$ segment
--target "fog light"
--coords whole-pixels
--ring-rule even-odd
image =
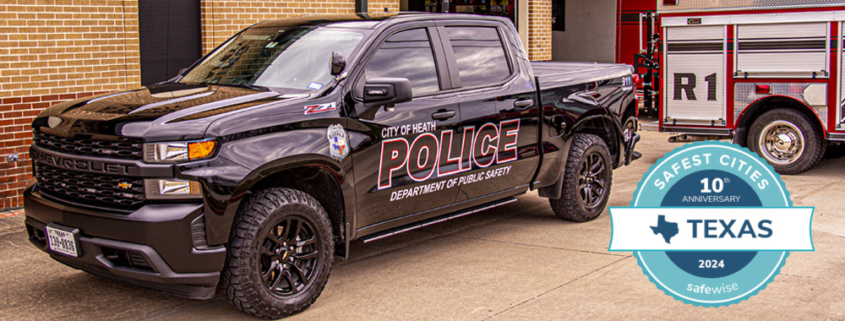
[[[200,182],[174,179],[145,179],[146,198],[151,200],[164,199],[187,199],[202,198],[202,192]]]

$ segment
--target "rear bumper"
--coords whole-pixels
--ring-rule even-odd
[[[26,218],[25,222],[30,241],[33,245],[46,252],[54,259],[66,265],[104,277],[118,280],[180,296],[197,299],[211,298],[214,294],[227,251],[223,246],[210,248],[204,245],[204,237],[194,238],[191,231],[204,231],[202,204],[155,204],[147,205],[129,214],[104,213],[69,207],[44,198],[31,187],[24,192],[24,199]],[[45,228],[48,224],[78,229],[77,242],[79,257],[73,257],[52,251],[47,244]]]

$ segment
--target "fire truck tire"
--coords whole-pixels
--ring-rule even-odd
[[[333,254],[332,227],[326,212],[316,199],[301,191],[285,188],[272,188],[256,192],[241,208],[235,220],[229,247],[227,262],[220,281],[227,297],[235,307],[253,316],[268,319],[277,319],[296,314],[308,308],[319,296],[325,287],[331,271]]]
[[[747,146],[767,161],[778,173],[789,175],[800,173],[814,167],[824,156],[827,144],[823,139],[819,130],[808,116],[796,110],[783,108],[779,108],[766,112],[754,121],[750,129],[747,142]]]
[[[579,133],[574,135],[572,145],[569,152],[563,177],[562,191],[560,199],[550,199],[550,204],[554,212],[559,218],[570,221],[585,222],[597,218],[605,208],[610,195],[612,184],[612,173],[611,158],[606,143],[598,136],[593,134]]]

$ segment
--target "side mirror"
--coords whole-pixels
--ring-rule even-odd
[[[339,52],[334,51],[331,55],[331,59],[330,63],[331,73],[332,76],[337,76],[342,73],[346,66],[346,61],[343,55]]]
[[[373,78],[366,81],[364,88],[363,98],[365,105],[369,108],[384,106],[388,108],[392,107],[398,103],[407,102],[412,100],[412,91],[410,81],[406,78],[385,78]]]

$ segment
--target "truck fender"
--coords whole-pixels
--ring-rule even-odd
[[[622,158],[621,148],[623,141],[621,126],[614,119],[610,114],[595,114],[579,119],[575,125],[563,136],[565,140],[565,144],[561,150],[565,156],[555,165],[548,169],[557,173],[557,180],[551,185],[538,187],[538,196],[554,199],[559,199],[561,196],[561,190],[565,173],[565,165],[574,135],[580,132],[596,132],[603,131],[611,133],[611,135],[600,135],[608,145],[611,154],[614,159],[614,168],[620,166]],[[548,177],[555,174],[548,173],[543,175],[543,177]],[[616,147],[615,153],[613,147],[614,143]]]
[[[614,168],[620,166],[622,158],[624,155],[624,142],[623,131],[620,123],[610,113],[603,113],[586,116],[578,120],[566,136],[567,140],[571,139],[575,133],[584,132],[593,132],[598,131],[597,135],[603,138],[607,144],[611,155],[613,158]]]
[[[354,194],[351,180],[344,179],[353,165],[348,157],[339,161],[331,157],[326,128],[309,128],[257,136],[227,143],[222,146],[218,156],[224,158],[249,170],[246,176],[228,178],[237,182],[230,195],[217,197],[229,199],[205,203],[209,204],[218,203],[214,208],[206,208],[206,212],[215,214],[206,216],[206,226],[208,242],[213,245],[227,243],[234,219],[243,199],[248,196],[250,191],[256,188],[284,186],[302,189],[316,198],[329,214],[336,235],[344,236],[347,207],[354,204],[351,198]],[[330,186],[309,186],[288,181],[286,177],[295,177],[301,180],[314,179]]]

